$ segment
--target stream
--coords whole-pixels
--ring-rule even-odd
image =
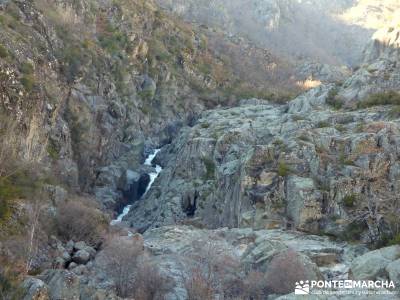
[[[155,180],[159,175],[162,170],[162,167],[156,164],[155,171],[148,174],[150,178],[150,180],[143,195],[140,197],[142,198],[147,194],[153,184]],[[125,206],[121,214],[119,214],[117,218],[111,221],[110,225],[115,225],[121,222],[124,217],[128,214],[132,205],[129,205]],[[144,165],[148,166],[152,166],[152,162],[161,149],[155,149],[152,154],[149,155],[146,159],[144,163]]]

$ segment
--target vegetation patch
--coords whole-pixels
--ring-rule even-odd
[[[358,108],[365,108],[382,105],[400,105],[400,93],[393,91],[387,91],[389,92],[384,92],[378,93],[371,95],[366,99],[358,103]]]
[[[9,54],[7,49],[1,44],[0,45],[0,58],[4,58],[8,57]]]
[[[280,161],[278,165],[278,174],[279,176],[284,177],[290,174],[291,170],[289,166],[288,166],[286,162],[282,161]]]
[[[345,230],[344,231],[342,237],[343,240],[348,241],[356,241],[360,240],[361,236],[361,235],[364,231],[367,228],[365,223],[360,221],[354,221],[347,225]]]
[[[339,89],[338,88],[334,88],[330,90],[327,97],[326,102],[328,105],[337,110],[341,109],[343,107],[344,103],[343,99],[340,99],[338,96]]]
[[[20,81],[24,88],[27,92],[31,92],[33,89],[35,85],[35,79],[33,75],[24,75],[20,80]]]
[[[103,237],[108,226],[108,221],[100,210],[96,208],[95,203],[86,199],[73,199],[62,204],[58,207],[57,214],[55,219],[57,232],[60,238],[66,242],[70,240],[79,241],[84,241],[90,245],[96,247],[103,241]]]
[[[2,268],[0,268],[0,295],[2,299],[12,300],[16,300],[23,299],[24,294],[24,290],[20,287],[20,284],[18,276],[12,272],[9,271]]]
[[[354,207],[356,203],[357,199],[358,198],[356,194],[353,193],[353,194],[346,195],[342,200],[345,206],[349,208]]]
[[[48,142],[47,147],[47,151],[51,159],[52,158],[54,160],[58,160],[60,155],[60,147],[54,140],[50,139]]]
[[[395,118],[399,118],[400,116],[400,105],[397,105],[391,109],[389,113],[390,117]]]
[[[354,166],[355,164],[353,160],[345,155],[345,153],[341,153],[339,156],[339,161],[340,165],[344,166],[348,165],[346,166]]]
[[[335,129],[342,133],[344,133],[346,131],[346,127],[345,126],[341,124],[337,124],[335,127]]]
[[[319,128],[325,128],[330,127],[330,123],[326,121],[321,121],[317,123],[316,127]]]
[[[32,63],[29,62],[25,62],[21,64],[20,69],[20,70],[23,74],[28,75],[33,74],[34,70],[34,68],[32,64]]]
[[[215,175],[215,171],[216,167],[215,163],[212,158],[207,157],[203,156],[205,157],[202,157],[202,161],[205,166],[206,170],[204,177],[205,180],[210,180],[214,179]]]

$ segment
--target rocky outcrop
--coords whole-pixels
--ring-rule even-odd
[[[389,247],[383,248],[369,252],[361,256],[356,258],[352,263],[350,267],[350,277],[356,280],[376,280],[379,278],[387,278],[398,283],[394,269],[397,263],[393,261],[400,259],[400,246],[396,245]],[[388,268],[389,272],[386,272]]]
[[[399,119],[387,120],[388,108],[379,107],[355,111],[334,111],[326,103],[333,85],[319,87],[294,100],[287,106],[249,101],[236,108],[207,111],[194,127],[184,129],[178,139],[162,151],[160,161],[165,163],[163,171],[144,200],[135,204],[126,220],[139,230],[191,220],[199,222],[208,227],[238,227],[269,228],[273,227],[292,228],[316,233],[325,232],[346,239],[346,231],[352,230],[351,236],[373,243],[391,234],[392,205],[396,200],[393,191],[398,190],[397,169],[397,138],[399,127]]]
[[[391,90],[398,90],[400,74],[399,64],[400,54],[399,34],[400,30],[398,27],[398,17],[395,17],[391,26],[387,26],[377,31],[374,35],[364,51],[364,59],[359,69],[350,77],[344,82],[341,90],[339,96],[351,103],[362,100],[370,94]]]
[[[22,287],[23,290],[25,295],[24,294],[23,300],[50,300],[48,286],[42,281],[36,278],[28,278],[23,282]]]
[[[162,13],[153,2],[138,0],[127,2],[104,1],[101,6],[89,0],[75,1],[52,1],[48,6],[42,2],[8,1],[1,5],[2,35],[0,42],[0,105],[1,131],[10,134],[9,159],[22,164],[34,164],[39,171],[68,187],[72,192],[81,191],[94,193],[105,208],[118,210],[128,201],[118,186],[118,180],[128,170],[138,172],[146,149],[169,142],[181,126],[192,119],[198,112],[211,107],[235,101],[235,97],[226,93],[237,85],[241,62],[264,61],[265,56],[253,56],[243,59],[220,58],[219,54],[208,49],[207,40],[201,30]],[[264,89],[265,75],[260,81],[248,80],[248,88]],[[262,74],[269,74],[265,67],[261,67]],[[30,37],[23,41],[16,36]]]
[[[145,249],[151,253],[153,260],[157,262],[165,273],[175,281],[175,288],[168,299],[186,299],[186,293],[182,274],[189,272],[195,256],[200,255],[202,250],[212,256],[205,259],[213,260],[217,254],[232,257],[244,265],[267,274],[272,260],[283,255],[289,250],[293,250],[299,256],[302,263],[306,268],[303,275],[311,280],[346,278],[346,273],[350,263],[356,257],[367,250],[362,247],[355,247],[344,243],[340,244],[331,241],[327,238],[286,231],[276,230],[230,229],[224,228],[213,230],[200,229],[189,226],[167,226],[147,231],[143,236]],[[290,272],[298,272],[289,265]],[[334,271],[335,266],[340,266],[339,271]],[[329,255],[333,259],[324,259]],[[282,275],[288,277],[288,272]]]
[[[56,241],[55,250],[55,257],[53,265],[55,268],[62,269],[68,268],[69,269],[75,269],[79,265],[86,265],[89,261],[94,259],[97,251],[92,247],[88,245],[82,241],[74,243],[73,241],[69,241],[65,246],[60,241]]]

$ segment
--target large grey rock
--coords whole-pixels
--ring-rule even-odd
[[[80,264],[86,264],[90,259],[90,253],[88,251],[84,250],[79,250],[73,255],[72,259],[75,263]]]
[[[38,277],[47,284],[49,288],[50,299],[61,299],[80,300],[80,282],[78,277],[74,274],[68,271],[62,270],[47,270]]]
[[[47,285],[41,280],[36,278],[30,277],[26,279],[25,279],[23,283],[22,282],[22,287],[24,294],[22,300],[50,300],[49,293],[49,289]]]
[[[83,241],[78,241],[80,242],[76,242],[74,245],[74,248],[76,251],[83,250],[87,247],[87,244]]]
[[[361,256],[356,258],[351,264],[350,271],[351,277],[357,280],[373,280],[379,277],[387,277],[386,268],[391,262],[399,258],[400,258],[400,246],[396,245],[369,252]]]
[[[398,259],[390,263],[386,266],[386,271],[388,275],[390,280],[391,280],[396,284],[394,285],[399,286],[400,284],[400,259]]]

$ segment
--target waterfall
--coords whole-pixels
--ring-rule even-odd
[[[150,178],[150,180],[146,188],[145,193],[141,196],[143,197],[147,194],[153,184],[155,180],[159,175],[162,170],[162,167],[156,164],[155,171],[148,174]],[[121,222],[124,217],[128,214],[132,205],[128,205],[126,206],[125,206],[122,212],[116,219],[111,221],[110,225],[115,225]],[[154,152],[147,157],[144,163],[144,165],[149,166],[151,166],[154,159],[161,149],[155,149]]]

